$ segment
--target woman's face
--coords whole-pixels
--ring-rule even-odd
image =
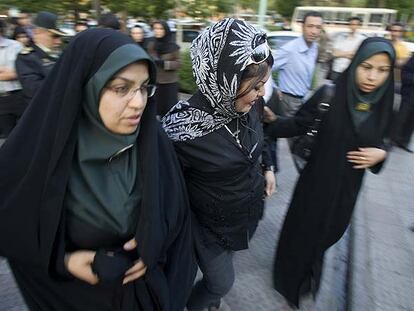
[[[134,41],[138,43],[143,41],[144,39],[144,30],[142,28],[138,27],[133,27],[131,30],[131,36]]]
[[[382,86],[389,76],[391,69],[391,61],[387,53],[380,53],[376,54],[365,60],[357,66],[356,73],[356,82],[358,87],[361,91],[366,93],[370,93]]]
[[[99,114],[104,125],[111,133],[126,135],[134,133],[136,131],[147,103],[147,94],[145,86],[149,84],[149,73],[147,63],[143,61],[135,63],[129,65],[114,75],[103,89],[99,104]]]
[[[16,36],[16,41],[20,42],[22,45],[27,46],[28,46],[30,42],[29,43],[29,38],[26,34],[22,33]]]
[[[154,23],[156,24],[153,24],[153,32],[155,37],[158,38],[163,38],[165,35],[165,30],[162,24],[158,23]]]
[[[246,113],[250,111],[250,110],[256,103],[259,98],[265,95],[265,90],[264,85],[270,77],[271,71],[269,70],[265,77],[261,80],[246,94],[242,97],[236,100],[235,105],[235,109],[237,112]],[[251,88],[251,83],[256,79],[252,79],[248,80],[242,82],[239,89],[238,94],[242,94],[247,89]]]

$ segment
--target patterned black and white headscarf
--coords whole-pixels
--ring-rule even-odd
[[[251,25],[243,21],[227,18],[205,29],[193,42],[191,48],[191,55],[193,71],[199,91],[188,100],[178,102],[162,119],[163,126],[168,136],[174,141],[182,141],[204,136],[220,128],[228,123],[233,119],[244,115],[235,110],[235,101],[240,84],[242,73],[251,57],[255,48],[266,41],[266,34],[257,30]]]

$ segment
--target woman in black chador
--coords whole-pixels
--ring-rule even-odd
[[[220,310],[226,310],[220,299],[232,288],[234,280],[233,255],[234,251],[246,249],[251,238],[263,213],[264,173],[267,182],[266,191],[269,196],[274,190],[274,176],[270,168],[271,159],[267,153],[267,163],[263,172],[260,163],[260,156],[264,147],[260,108],[263,104],[264,84],[269,77],[273,59],[264,33],[258,31],[245,22],[232,19],[224,19],[202,32],[194,41],[191,48],[193,70],[199,90],[187,101],[181,101],[161,120],[168,135],[175,143],[176,150],[183,167],[194,218],[193,226],[199,267],[203,273],[203,278],[194,287],[187,306],[190,311],[209,309],[214,310],[220,306]]]
[[[176,43],[172,33],[168,25],[165,21],[157,21],[152,24],[152,29],[155,37],[147,43],[147,52],[152,56],[157,67],[157,90],[155,95],[155,99],[157,106],[157,115],[164,116],[178,101],[179,81],[178,70],[181,66],[179,47]]]
[[[395,58],[395,52],[390,42],[382,38],[369,38],[364,41],[356,53],[348,69],[338,78],[330,109],[323,117],[310,159],[299,177],[281,233],[276,256],[274,276],[275,288],[293,304],[299,305],[299,296],[311,290],[315,293],[319,288],[324,252],[341,238],[349,223],[366,169],[370,169],[374,174],[379,172],[387,154],[387,146],[384,141],[388,138],[392,113],[393,97],[393,69]],[[267,131],[272,137],[288,137],[305,134],[308,126],[312,124],[319,104],[324,96],[323,86],[303,106],[294,117],[287,119],[279,118],[268,126]]]
[[[189,295],[195,274],[195,263],[192,248],[189,207],[183,178],[172,145],[157,121],[155,105],[147,99],[153,95],[156,76],[151,58],[127,36],[111,29],[95,29],[82,32],[71,42],[35,97],[16,128],[0,150],[0,256],[6,256],[30,310],[88,311],[95,310],[182,310]]]

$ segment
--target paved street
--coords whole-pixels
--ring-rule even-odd
[[[364,187],[355,212],[353,222],[345,237],[328,252],[321,290],[315,303],[309,298],[303,301],[301,310],[311,310],[330,311],[334,310],[379,311],[414,310],[414,234],[407,229],[414,220],[414,156],[396,148],[392,153],[383,173],[379,175],[367,174]],[[265,216],[259,227],[249,250],[239,252],[235,257],[235,262],[237,275],[235,286],[225,299],[232,310],[249,311],[291,310],[285,303],[282,297],[271,288],[272,265],[276,242],[296,178],[296,172],[292,165],[285,141],[279,143],[281,171],[278,175],[278,192],[268,202]],[[0,311],[25,309],[4,261],[0,261]]]

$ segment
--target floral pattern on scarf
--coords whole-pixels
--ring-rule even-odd
[[[204,136],[220,128],[228,123],[233,119],[243,115],[236,111],[234,104],[240,84],[242,73],[255,48],[266,41],[266,34],[257,30],[251,25],[243,21],[227,18],[205,29],[193,42],[190,50],[193,67],[193,72],[199,91],[207,101],[209,109],[201,108],[201,103],[190,101],[179,101],[162,119],[163,126],[168,136],[174,141],[183,141]]]

